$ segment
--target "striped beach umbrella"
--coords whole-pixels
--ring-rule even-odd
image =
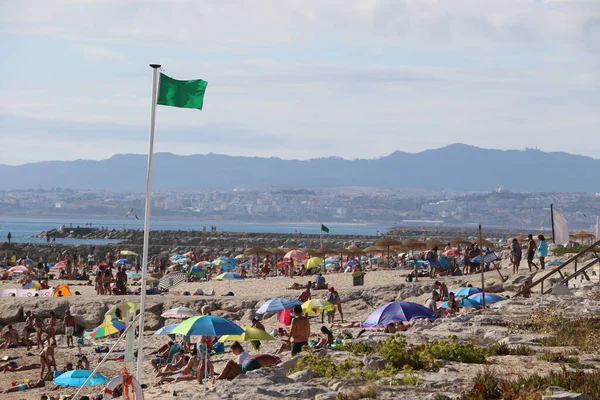
[[[178,307],[171,309],[161,314],[161,317],[165,318],[169,318],[184,319],[199,315],[200,315],[200,313],[196,311],[186,307]]]
[[[287,298],[271,298],[264,302],[256,312],[258,314],[273,313],[285,310],[292,309],[296,305],[302,304],[301,302],[295,299]]]
[[[420,304],[409,302],[394,302],[385,304],[379,307],[369,314],[365,320],[361,323],[361,327],[368,328],[374,328],[380,326],[384,326],[394,322],[405,321],[411,321],[417,319],[431,319],[439,317],[439,314],[434,312]]]
[[[214,278],[216,280],[232,280],[243,279],[242,276],[236,273],[227,272],[219,275]]]
[[[123,321],[116,319],[109,320],[104,322],[99,326],[92,331],[91,336],[92,338],[97,339],[119,333],[121,331],[125,330],[126,325]]]
[[[166,290],[172,287],[174,287],[184,282],[188,279],[186,274],[182,272],[174,272],[168,274],[159,280],[159,289]]]

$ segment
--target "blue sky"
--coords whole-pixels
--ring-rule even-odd
[[[44,160],[103,159],[117,153],[145,153],[147,148],[151,75],[150,62],[162,63],[166,74],[178,79],[202,78],[209,82],[204,111],[158,107],[155,150],[181,154],[218,153],[304,159],[331,155],[347,158],[375,158],[399,150],[415,152],[459,142],[490,148],[516,149],[530,147],[599,157],[600,142],[596,139],[600,122],[600,1],[558,0],[386,0],[269,0],[244,1],[230,0],[74,0],[0,2],[0,88],[0,164],[19,164]]]

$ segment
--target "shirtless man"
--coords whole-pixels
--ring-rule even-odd
[[[76,324],[75,318],[71,315],[70,311],[66,311],[63,324],[67,342],[67,346],[70,347],[74,347],[73,336],[75,330]]]
[[[310,324],[309,320],[305,317],[304,318],[302,308],[300,305],[296,305],[293,310],[294,316],[291,326],[289,335],[289,339],[292,347],[291,350],[291,355],[294,356],[302,351],[303,347],[308,345],[308,341],[310,334]]]
[[[127,278],[126,272],[123,269],[123,267],[119,267],[118,271],[116,275],[116,279],[118,294],[126,294],[126,290]]]
[[[303,303],[311,299],[311,296],[310,287],[307,287],[298,297],[298,302],[299,300],[302,304]]]
[[[537,245],[534,239],[533,238],[532,234],[528,234],[528,238],[527,260],[530,273],[532,271],[532,267],[535,267],[537,271],[539,269],[536,263],[533,262],[535,255],[537,247]]]
[[[47,345],[40,353],[40,362],[41,368],[40,375],[40,379],[45,379],[45,373],[56,370],[57,366],[55,359],[54,352],[54,346]]]
[[[6,330],[2,335],[5,340],[0,347],[0,349],[5,349],[18,346],[19,339],[19,335],[17,330],[11,325],[8,325]]]

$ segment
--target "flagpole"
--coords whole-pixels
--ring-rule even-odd
[[[322,236],[323,228],[322,230],[323,225],[321,222],[320,231],[320,247],[323,248],[323,241]]]
[[[150,131],[148,153],[147,178],[146,187],[144,232],[143,245],[141,291],[140,306],[140,312],[138,336],[138,345],[136,375],[136,380],[142,383],[144,352],[144,331],[146,290],[148,263],[149,241],[150,219],[151,202],[152,180],[153,151],[154,141],[155,122],[159,76],[160,64],[149,64],[153,71],[152,97],[151,106],[151,112]]]

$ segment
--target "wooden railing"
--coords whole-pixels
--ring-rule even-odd
[[[541,285],[540,293],[549,293],[552,289],[551,287],[545,291],[543,284],[546,279],[558,273],[562,277],[561,283],[566,283],[570,280],[581,274],[585,275],[585,271],[592,267],[595,263],[600,263],[600,255],[596,252],[596,247],[600,246],[600,240],[585,248],[575,255],[571,257],[555,269],[549,271],[540,278],[533,282],[528,288],[530,290],[539,284]],[[595,258],[581,268],[577,270],[577,262],[581,257],[588,253],[594,254]],[[574,264],[575,268],[575,272],[567,276],[563,274],[562,270],[570,264]],[[521,295],[523,291],[519,291],[515,296]]]

